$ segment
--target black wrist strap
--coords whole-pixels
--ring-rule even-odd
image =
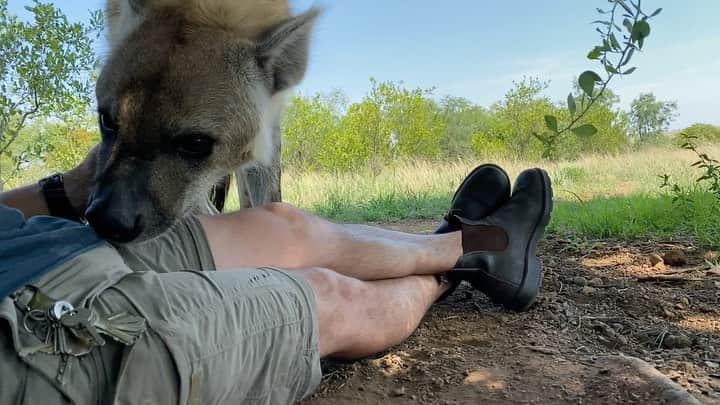
[[[43,194],[51,216],[59,217],[78,222],[82,222],[82,218],[72,206],[65,190],[63,175],[59,173],[40,180],[38,183]]]

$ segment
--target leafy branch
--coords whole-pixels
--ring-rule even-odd
[[[597,9],[598,13],[607,18],[591,22],[597,26],[596,31],[600,34],[601,44],[594,47],[587,55],[587,59],[599,61],[603,68],[605,75],[604,80],[596,71],[588,70],[579,75],[578,84],[583,93],[580,98],[580,105],[578,110],[578,101],[571,91],[567,98],[567,106],[570,116],[570,121],[565,125],[561,126],[556,115],[544,115],[547,131],[532,134],[544,145],[543,157],[547,158],[552,156],[557,143],[565,133],[571,132],[577,136],[588,137],[597,133],[597,128],[591,124],[578,125],[591,108],[602,96],[614,77],[630,75],[635,71],[636,67],[626,68],[635,53],[641,51],[651,31],[649,20],[661,13],[662,9],[658,9],[649,15],[641,10],[641,0],[607,0],[613,5],[610,10]],[[622,12],[622,27],[616,22]]]
[[[683,142],[681,148],[692,152],[697,156],[697,160],[690,166],[702,170],[702,174],[695,180],[698,185],[706,185],[704,189],[711,193],[718,199],[720,199],[720,161],[711,157],[706,153],[700,151],[696,143],[698,139],[698,136],[689,135],[684,133],[680,135]],[[660,187],[670,189],[673,194],[673,201],[684,200],[689,200],[688,193],[681,187],[677,183],[671,182],[671,176],[667,174],[659,176],[663,181]]]
[[[101,12],[92,12],[89,22],[80,23],[72,22],[60,9],[46,0],[31,0],[25,8],[31,19],[22,19],[9,11],[8,0],[0,0],[0,191],[5,181],[14,176],[20,163],[26,162],[29,158],[22,145],[27,137],[24,127],[40,118],[64,118],[84,114],[91,103],[91,91],[97,59],[93,50],[93,35],[99,35],[102,21]]]

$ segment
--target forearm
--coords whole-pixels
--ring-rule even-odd
[[[0,203],[20,210],[26,218],[39,215],[51,215],[43,193],[39,185],[37,183],[0,193]],[[86,165],[81,165],[63,174],[65,190],[72,207],[79,215],[85,212],[91,175]]]
[[[23,212],[24,216],[27,218],[38,215],[48,215],[49,211],[43,195],[38,184],[34,184],[14,189],[6,192],[0,193],[0,204],[6,205],[10,207],[18,209]]]

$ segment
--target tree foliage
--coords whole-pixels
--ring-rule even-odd
[[[54,5],[34,0],[26,7],[33,20],[23,21],[17,16],[9,13],[7,0],[0,0],[0,190],[4,181],[15,172],[28,158],[28,151],[12,147],[23,134],[22,128],[35,119],[53,117],[65,120],[69,115],[85,113],[91,101],[92,75],[96,62],[93,46],[93,38],[99,31],[101,17],[99,12],[92,13],[89,23],[73,23]]]
[[[676,117],[677,105],[676,101],[660,101],[651,93],[642,93],[637,98],[632,101],[629,115],[631,124],[633,129],[633,134],[643,141],[656,137],[668,129],[669,125]]]
[[[601,19],[593,21],[600,36],[601,43],[593,48],[586,57],[601,64],[605,78],[593,70],[584,71],[578,78],[577,84],[585,96],[579,103],[574,94],[570,93],[567,98],[567,109],[569,116],[565,125],[561,125],[555,115],[545,116],[546,130],[532,133],[544,146],[543,156],[548,158],[557,157],[557,144],[563,140],[565,134],[572,133],[580,137],[588,137],[597,133],[598,129],[591,124],[582,124],[583,117],[589,112],[591,108],[602,96],[613,78],[632,74],[637,67],[627,67],[635,53],[641,51],[651,31],[649,21],[661,13],[662,9],[656,9],[652,14],[647,14],[642,10],[640,1],[608,0],[613,6],[607,11],[597,7],[597,12],[601,15]],[[622,27],[620,22],[622,17]]]
[[[588,136],[576,136],[563,138],[558,146],[559,157],[577,157],[583,154],[592,153],[618,153],[624,151],[632,143],[628,133],[629,128],[627,114],[619,108],[620,98],[608,88],[597,99],[578,122],[579,127],[590,125],[596,129],[598,133]],[[573,93],[574,99],[582,104],[589,103],[588,96],[577,85]],[[563,111],[561,115],[564,119],[568,119],[567,111]]]
[[[284,163],[304,169],[349,170],[366,164],[377,170],[396,159],[415,158],[433,159],[439,156],[445,128],[445,123],[436,104],[429,98],[431,91],[419,89],[406,89],[401,83],[381,82],[371,79],[371,89],[364,99],[346,108],[336,101],[345,99],[338,91],[329,97],[320,95],[304,98],[296,95],[292,100],[283,120],[284,128]]]
[[[683,136],[679,136],[675,142],[681,145],[686,143],[686,138],[695,140],[697,142],[701,143],[705,142],[720,143],[720,126],[716,126],[708,124],[696,123],[682,131]]]
[[[32,132],[39,141],[35,145],[42,145],[41,158],[48,170],[55,172],[66,172],[83,161],[92,147],[100,141],[94,114],[83,117],[60,123],[56,122],[40,122],[32,128],[28,128],[28,132]]]
[[[466,158],[473,156],[473,151],[471,147],[473,136],[476,134],[487,131],[490,124],[490,114],[486,109],[475,104],[469,100],[461,97],[447,96],[440,100],[439,105],[441,117],[444,121],[446,130],[440,143],[441,151],[442,156],[446,158]]]
[[[548,87],[548,83],[537,78],[528,77],[513,83],[513,87],[505,96],[503,100],[491,106],[490,111],[492,118],[486,130],[479,132],[473,136],[473,147],[476,153],[482,155],[487,153],[486,148],[492,152],[497,152],[515,157],[539,157],[542,150],[542,144],[532,135],[544,128],[543,116],[555,113],[555,108],[550,99],[543,95],[543,91]],[[500,145],[504,145],[504,150],[498,150]]]
[[[377,169],[397,161],[409,159],[447,159],[513,157],[528,159],[540,159],[544,153],[544,146],[532,133],[542,130],[546,123],[543,118],[551,114],[562,120],[571,119],[562,102],[554,102],[544,94],[548,84],[537,78],[526,78],[514,84],[502,100],[485,109],[464,98],[450,96],[434,101],[432,91],[406,88],[400,83],[371,81],[369,94],[358,102],[348,105],[346,98],[339,91],[327,95],[301,96],[297,95],[292,98],[283,118],[283,161],[285,165],[304,170],[323,170],[340,171],[353,170],[366,166]],[[553,158],[573,158],[585,153],[619,153],[630,145],[627,114],[619,109],[619,97],[607,89],[578,121],[578,125],[592,125],[599,133],[595,136],[564,137],[555,146]],[[580,103],[587,103],[587,97],[577,85],[572,97]]]
[[[320,94],[310,97],[305,97],[294,95],[286,108],[282,123],[284,137],[282,153],[283,163],[304,170],[325,169],[335,156],[334,145],[329,140],[336,136],[339,130],[341,121],[339,110],[342,106],[332,97],[324,97]]]

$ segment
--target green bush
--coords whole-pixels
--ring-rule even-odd
[[[687,137],[693,138],[699,142],[705,142],[720,143],[720,127],[708,124],[697,123],[680,132]],[[676,144],[680,145],[680,144],[684,143],[683,137],[679,137],[674,138]]]

